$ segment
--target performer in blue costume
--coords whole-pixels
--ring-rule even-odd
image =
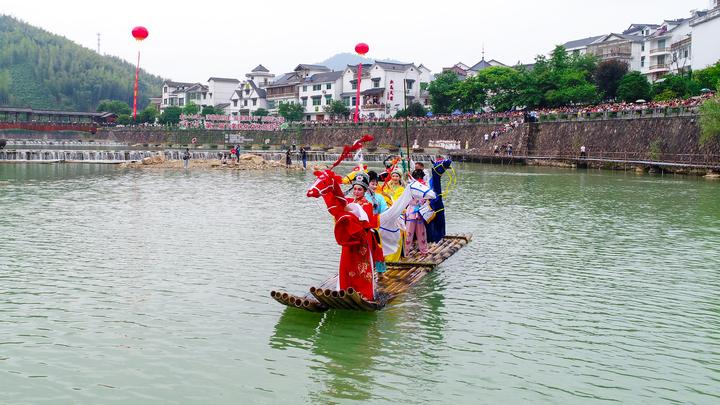
[[[444,205],[442,197],[442,190],[441,177],[445,172],[451,166],[452,162],[450,159],[438,160],[433,163],[430,184],[428,184],[438,197],[430,201],[430,207],[435,213],[434,217],[426,226],[428,242],[432,243],[441,241],[446,234]]]

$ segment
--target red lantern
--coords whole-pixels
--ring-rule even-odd
[[[367,44],[363,43],[358,43],[355,47],[355,52],[359,54],[360,55],[364,55],[369,51],[369,47]]]
[[[136,40],[141,41],[147,38],[149,34],[148,30],[144,27],[140,26],[138,26],[132,29],[132,35]]]

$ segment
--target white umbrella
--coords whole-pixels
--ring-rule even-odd
[[[636,103],[646,103],[646,100],[642,99],[638,99],[637,101],[636,99]]]

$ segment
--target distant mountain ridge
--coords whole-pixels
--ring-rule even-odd
[[[132,103],[135,66],[116,57],[100,55],[61,36],[53,34],[6,15],[0,15],[0,105],[41,109],[51,109],[81,111],[94,111],[101,100],[108,99]],[[159,95],[163,78],[152,75],[140,70],[138,110],[149,104],[149,97]]]
[[[325,66],[332,70],[339,71],[344,70],[349,65],[355,65],[360,63],[367,64],[372,64],[375,60],[358,55],[354,53],[345,52],[343,53],[339,53],[317,64]],[[382,62],[403,63],[392,59],[378,59]]]

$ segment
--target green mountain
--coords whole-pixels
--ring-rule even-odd
[[[124,101],[132,105],[135,66],[114,56],[104,56],[64,38],[5,15],[0,15],[0,105],[18,107],[26,107],[81,111],[94,111],[101,100],[107,99]],[[161,94],[162,78],[140,70],[138,110],[148,105],[149,97]]]

